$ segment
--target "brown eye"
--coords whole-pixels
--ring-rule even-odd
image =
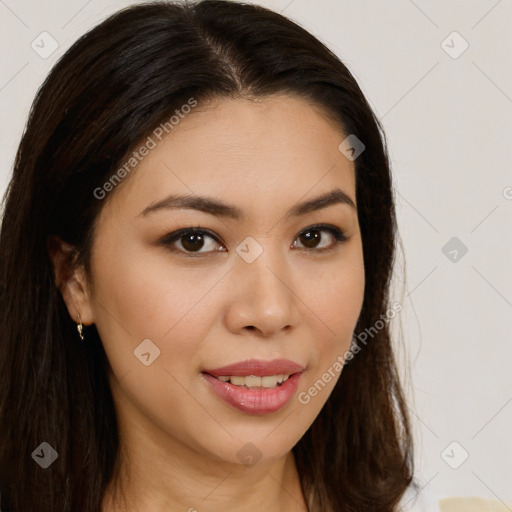
[[[216,237],[204,230],[194,229],[184,229],[173,233],[164,238],[161,243],[166,246],[170,246],[170,248],[179,252],[194,254],[202,254],[211,252],[215,252],[215,244],[219,244],[222,249],[223,245],[218,242]]]
[[[201,250],[205,243],[204,238],[204,234],[200,233],[190,233],[192,234],[182,235],[180,238],[181,245],[188,251],[192,251],[193,252]]]
[[[298,248],[303,248],[318,252],[322,252],[325,250],[333,249],[337,244],[346,240],[345,236],[341,230],[333,226],[319,225],[315,226],[312,226],[301,232],[297,238],[303,246]],[[327,232],[334,241],[329,244],[321,246],[321,243],[324,237],[321,234]],[[298,245],[294,244],[294,248]]]

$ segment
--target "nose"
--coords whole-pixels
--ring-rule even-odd
[[[230,297],[225,319],[228,329],[232,332],[240,334],[245,330],[250,331],[257,331],[262,338],[278,335],[281,331],[286,332],[291,331],[297,326],[299,318],[298,304],[300,300],[293,289],[293,279],[285,264],[270,256],[270,250],[265,250],[257,259],[249,263],[238,257],[232,271],[230,288],[233,292]]]

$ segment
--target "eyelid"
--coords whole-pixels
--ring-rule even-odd
[[[327,231],[334,237],[335,241],[331,246],[318,249],[311,249],[300,247],[297,249],[310,253],[321,253],[333,250],[341,243],[346,242],[348,238],[343,230],[335,225],[323,223],[318,223],[306,227],[299,231],[294,240],[293,244],[295,244],[295,240],[302,234],[310,230]],[[206,234],[215,240],[219,244],[226,248],[226,245],[218,235],[209,229],[198,226],[192,226],[171,232],[160,239],[159,244],[169,247],[183,236],[190,233]],[[222,252],[226,251],[216,251],[196,252],[184,251],[179,249],[171,248],[172,251],[190,257],[203,257],[213,253]]]
[[[168,245],[177,240],[182,236],[191,233],[196,233],[205,234],[209,236],[215,240],[221,245],[225,245],[217,234],[207,228],[203,228],[199,226],[192,226],[187,228],[183,228],[172,232],[164,236],[159,242],[164,245]]]
[[[325,223],[317,223],[319,224],[314,224],[303,229],[299,232],[296,238],[303,233],[310,230],[327,231],[333,236],[335,240],[332,246],[318,249],[314,249],[300,248],[306,251],[312,253],[318,253],[327,252],[335,249],[339,244],[347,241],[348,237],[344,230],[334,225]]]

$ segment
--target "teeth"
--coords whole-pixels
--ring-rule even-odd
[[[261,386],[262,380],[262,378],[257,376],[248,376],[242,379],[246,380],[245,381],[245,385],[248,387],[252,387]]]
[[[239,386],[245,385],[245,377],[235,376],[229,377],[232,384]]]
[[[284,382],[290,377],[290,374],[280,374],[276,375],[260,377],[252,375],[246,376],[220,376],[216,378],[223,382],[229,382],[234,385],[239,386],[244,386],[248,388],[260,387],[267,388],[272,388],[282,384]]]

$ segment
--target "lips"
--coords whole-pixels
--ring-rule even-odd
[[[305,368],[304,366],[286,359],[277,359],[271,361],[249,360],[213,369],[203,370],[202,375],[212,391],[221,399],[238,410],[247,414],[266,414],[278,411],[288,403],[297,389],[299,381]]]
[[[240,376],[245,377],[251,375],[261,377],[284,374],[290,375],[304,370],[304,366],[286,359],[277,359],[270,361],[257,360],[253,359],[240,362],[218,368],[205,370],[203,371],[215,377],[224,376]]]

